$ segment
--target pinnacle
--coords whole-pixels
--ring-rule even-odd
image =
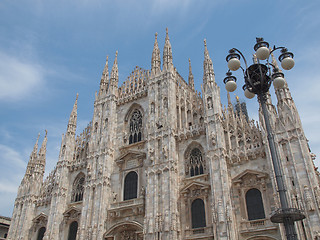
[[[33,153],[37,153],[39,139],[40,135],[40,133],[39,131],[36,142],[34,146]]]
[[[46,152],[47,137],[47,130],[45,130],[45,136],[40,150],[39,155],[41,154],[45,154]]]
[[[155,33],[155,39],[154,46],[152,54],[151,65],[151,69],[153,73],[157,73],[161,71],[160,66],[161,68],[160,51],[158,45],[157,37],[158,33]]]
[[[67,129],[68,132],[73,132],[71,133],[75,134],[77,118],[77,103],[79,94],[77,93],[75,102],[71,113],[70,116]]]
[[[281,70],[278,65],[278,63],[273,53],[271,53],[272,63],[276,69],[278,69],[281,73]]]
[[[103,71],[103,75],[108,74],[108,58],[109,58],[107,54],[105,66]]]
[[[117,52],[116,50],[115,57],[112,69],[111,78],[116,79],[117,82],[118,80],[118,60],[117,62],[118,50]]]
[[[228,105],[232,105],[231,100],[230,93],[228,91],[227,93]]]
[[[164,48],[163,53],[163,67],[164,69],[168,69],[173,66],[172,59],[172,50],[169,38],[168,32],[168,28],[166,28],[166,35]]]
[[[189,79],[189,84],[192,88],[193,90],[194,88],[194,78],[192,72],[191,61],[189,57],[189,74],[188,81]]]
[[[204,79],[203,77],[204,83],[213,82],[214,82],[214,73],[212,61],[209,55],[209,53],[207,47],[206,39],[204,39],[204,48],[205,46],[204,53],[204,61],[203,65],[204,69]]]

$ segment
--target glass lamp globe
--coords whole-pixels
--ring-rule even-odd
[[[236,90],[237,86],[236,82],[231,80],[227,82],[226,81],[225,87],[228,92],[232,92]]]
[[[282,59],[281,64],[282,68],[286,70],[289,70],[293,68],[295,64],[294,59],[290,57],[285,57],[287,58]]]
[[[276,77],[273,81],[273,84],[275,88],[280,89],[284,87],[285,82],[284,78],[280,77]]]
[[[228,67],[231,71],[235,71],[239,69],[241,64],[239,59],[238,59],[234,57],[235,58],[231,58],[228,62]]]
[[[269,53],[270,53],[268,48],[266,47],[259,47],[256,52],[256,55],[259,60],[264,60],[268,58],[269,57]]]
[[[255,94],[251,92],[247,89],[245,89],[244,94],[246,98],[251,99],[255,96]]]

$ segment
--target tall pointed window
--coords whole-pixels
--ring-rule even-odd
[[[188,163],[189,168],[189,172],[191,177],[193,176],[200,175],[204,173],[204,164],[203,157],[201,152],[198,148],[194,148],[191,152],[189,156],[189,165]]]
[[[127,200],[137,198],[137,192],[138,176],[136,172],[132,171],[126,175],[124,182],[124,200]]]
[[[44,234],[46,230],[46,228],[45,227],[41,227],[38,232],[37,239],[38,240],[42,240],[44,236]]]
[[[73,186],[72,197],[71,201],[74,202],[78,202],[83,200],[84,186],[85,178],[84,174],[80,174],[75,180]]]
[[[191,206],[192,224],[192,228],[199,228],[206,227],[205,212],[205,208],[203,200],[198,198],[193,201]]]
[[[247,211],[248,215],[248,220],[264,219],[265,217],[265,215],[263,203],[261,193],[258,189],[253,188],[249,190],[248,190],[245,196],[246,200]]]
[[[77,221],[73,221],[70,225],[69,227],[68,240],[76,240],[77,233],[78,227],[78,223]]]
[[[135,109],[131,117],[130,122],[130,129],[129,144],[130,144],[138,142],[142,140],[142,115],[140,111]]]

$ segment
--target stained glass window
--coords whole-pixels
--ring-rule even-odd
[[[189,168],[190,176],[194,176],[203,174],[204,172],[204,163],[201,151],[197,148],[194,148],[191,152],[189,158]]]
[[[78,202],[83,200],[84,186],[85,177],[82,174],[75,179],[73,186],[72,197],[72,202]]]
[[[135,143],[141,141],[142,139],[142,115],[140,111],[139,110],[135,110],[132,115],[130,121],[130,129],[129,144]]]

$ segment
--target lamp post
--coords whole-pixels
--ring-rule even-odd
[[[273,133],[270,122],[268,111],[266,106],[267,94],[270,88],[272,81],[275,88],[281,88],[285,85],[284,75],[277,66],[269,62],[269,57],[275,50],[281,50],[281,55],[279,56],[279,60],[283,69],[290,70],[294,65],[293,54],[283,47],[275,47],[270,51],[268,42],[264,41],[263,38],[256,38],[256,43],[254,47],[256,58],[257,58],[252,65],[248,66],[246,59],[238,49],[232,48],[226,58],[229,70],[224,81],[227,91],[232,92],[237,88],[236,77],[232,75],[231,71],[235,71],[241,68],[243,72],[245,84],[243,86],[245,96],[250,99],[257,95],[258,101],[260,102],[264,118],[271,157],[280,199],[281,208],[271,215],[271,221],[275,223],[283,223],[285,228],[286,236],[288,240],[297,240],[297,236],[294,224],[294,222],[305,218],[304,214],[299,210],[295,208],[289,207],[284,182],[282,175],[281,165],[275,145]],[[245,69],[241,67],[241,56],[245,64]],[[259,62],[261,61],[266,61],[263,63]]]

